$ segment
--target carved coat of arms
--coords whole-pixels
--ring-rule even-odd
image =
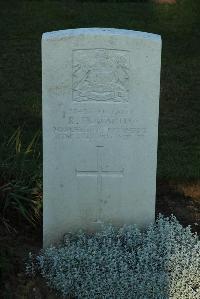
[[[128,102],[129,80],[129,56],[127,51],[114,50],[110,49],[91,49],[87,50],[73,50],[73,101],[79,101],[77,102],[87,101],[120,102]]]

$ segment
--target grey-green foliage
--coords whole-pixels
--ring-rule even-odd
[[[27,272],[33,273],[38,271],[46,280],[48,285],[60,292],[63,296],[71,294],[76,298],[120,298],[149,299],[153,298],[166,299],[173,298],[181,299],[200,298],[200,242],[196,234],[191,233],[190,227],[184,228],[179,224],[175,217],[165,218],[160,215],[156,222],[148,227],[145,231],[141,231],[135,226],[127,226],[117,229],[111,226],[105,226],[102,231],[89,235],[81,232],[66,239],[65,244],[59,247],[51,247],[42,251],[38,256],[34,257],[30,254],[30,260],[27,266]]]

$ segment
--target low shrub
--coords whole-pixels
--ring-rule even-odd
[[[164,218],[161,214],[156,222],[143,231],[132,225],[116,229],[112,226],[104,226],[101,231],[94,234],[87,234],[81,231],[75,235],[68,235],[63,244],[58,247],[51,247],[41,251],[37,257],[30,254],[27,266],[27,273],[32,274],[40,273],[50,287],[54,288],[64,296],[72,295],[76,298],[147,298],[149,299],[154,298],[164,299],[175,298],[179,299],[184,298],[200,298],[200,242],[196,234],[192,233],[190,227],[184,228],[179,224],[175,217]]]

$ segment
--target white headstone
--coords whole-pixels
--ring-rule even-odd
[[[43,109],[44,180],[44,247],[61,239],[65,233],[75,231],[79,229],[96,230],[102,222],[118,225],[136,223],[141,227],[153,221],[155,216],[156,167],[157,161],[157,141],[159,106],[160,65],[161,59],[161,40],[159,35],[128,30],[93,28],[84,28],[45,33],[42,40]]]

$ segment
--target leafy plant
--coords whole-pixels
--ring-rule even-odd
[[[15,223],[17,219],[19,220],[24,219],[32,225],[36,224],[40,218],[42,202],[42,192],[41,173],[40,152],[38,142],[40,135],[39,130],[32,138],[28,145],[24,146],[22,140],[22,133],[19,127],[8,140],[3,142],[0,149],[1,157],[0,166],[1,170],[0,179],[0,214],[3,223],[8,226],[9,221],[15,216]]]
[[[72,295],[76,298],[131,298],[166,299],[171,298],[194,299],[200,298],[200,242],[196,234],[191,233],[190,227],[184,228],[180,225],[174,216],[168,218],[164,218],[160,215],[155,224],[149,225],[146,230],[140,231],[137,227],[132,225],[117,229],[112,226],[104,226],[101,231],[94,234],[88,234],[81,232],[75,235],[66,235],[64,244],[59,247],[51,247],[41,251],[37,257],[30,254],[27,270],[28,274],[35,274],[39,272],[45,279],[48,285],[58,291],[64,296]]]

